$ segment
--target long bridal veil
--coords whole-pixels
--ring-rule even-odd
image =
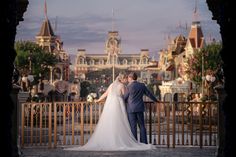
[[[152,145],[148,144],[139,143],[134,137],[131,131],[128,120],[124,101],[123,101],[121,93],[121,88],[124,88],[124,85],[117,80],[111,84],[111,88],[106,99],[102,113],[98,123],[92,135],[88,141],[84,146],[76,147],[66,148],[66,150],[91,151],[110,151],[141,150],[145,150],[154,148]]]

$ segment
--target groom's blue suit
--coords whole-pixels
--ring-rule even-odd
[[[140,83],[136,81],[132,81],[127,87],[127,91],[124,95],[124,98],[127,103],[127,108],[128,118],[131,128],[131,130],[135,138],[137,139],[137,124],[139,125],[140,131],[140,142],[145,143],[147,143],[147,137],[144,119],[144,112],[145,108],[143,100],[143,96],[145,95],[149,97],[151,99],[156,102],[158,101],[154,96],[147,88],[143,83]]]

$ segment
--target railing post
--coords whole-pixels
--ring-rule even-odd
[[[170,125],[169,127],[170,123],[170,107],[172,103],[172,101],[170,101],[167,108],[167,125],[166,123],[167,127],[167,145],[168,149],[170,145]]]
[[[47,104],[49,105],[49,112],[48,110],[49,114],[48,124],[49,128],[48,132],[49,136],[49,140],[48,138],[49,142],[48,140],[49,148],[53,147],[52,146],[52,103]]]
[[[191,108],[190,115],[190,144],[193,145],[193,103],[190,103],[190,110]]]
[[[181,115],[182,121],[182,144],[183,146],[185,142],[183,141],[185,140],[184,137],[184,129],[185,131],[184,126],[184,111],[185,113],[184,109],[184,105],[187,105],[183,103],[181,103],[181,107],[182,117]],[[186,144],[188,144],[188,128],[187,126],[187,131]]]
[[[63,104],[63,144],[66,145],[66,108],[67,106],[64,102]]]
[[[42,141],[43,131],[42,129],[43,125],[42,123],[43,119],[43,110],[44,106],[42,105],[40,105],[40,126],[39,124],[40,128],[40,136],[39,134],[40,140],[40,147],[42,145]]]
[[[30,105],[30,142],[32,146],[33,144],[33,131],[34,117],[33,119],[34,115],[34,112],[33,107],[36,105],[32,103]]]
[[[152,105],[150,101],[149,104],[149,143],[152,143]]]
[[[83,145],[84,145],[84,104],[82,101],[81,105],[80,118],[80,130],[81,128],[80,133],[80,144]]]
[[[158,129],[157,127],[158,135],[158,143],[160,146],[161,142],[161,126],[160,128],[161,121],[160,116],[161,118],[161,105],[160,107],[161,103],[159,101],[159,105],[157,102],[157,117],[158,127],[157,125]],[[164,102],[163,105],[164,107]]]
[[[74,115],[75,117],[74,111],[75,107],[74,109],[75,103],[72,103],[72,145],[74,145],[74,139],[75,135],[74,137],[75,133],[74,135],[75,126],[74,128],[75,123],[74,119],[75,121]]]
[[[58,147],[57,146],[57,104],[56,103],[52,103],[54,109],[53,113],[54,111],[54,148]]]
[[[94,104],[93,103],[89,103],[90,107],[90,136],[92,136],[93,130],[93,106]]]
[[[175,148],[175,126],[176,122],[175,124],[175,118],[176,114],[174,113],[176,113],[175,108],[176,105],[173,101],[172,106],[172,134],[173,148]]]
[[[199,118],[199,139],[200,143],[199,141],[200,145],[200,148],[202,148],[203,144],[203,126],[202,122],[203,110],[203,104],[201,101],[200,105]]]

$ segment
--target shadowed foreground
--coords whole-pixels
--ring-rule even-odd
[[[63,150],[63,148],[52,149],[44,148],[30,148],[22,149],[22,153],[21,157],[87,157],[102,156],[121,157],[119,156],[134,157],[132,156],[139,157],[191,157],[189,156],[198,157],[216,157],[217,148],[215,147],[206,147],[202,148],[202,149],[198,147],[186,146],[187,147],[166,148],[161,147],[157,147],[155,150],[145,151],[125,151],[95,152],[91,152],[67,151]]]

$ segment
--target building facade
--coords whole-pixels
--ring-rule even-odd
[[[182,35],[180,35],[175,38],[169,42],[167,49],[163,50],[160,51],[160,57],[158,67],[160,69],[160,73],[163,81],[161,86],[159,87],[161,91],[162,99],[163,101],[165,98],[165,94],[171,92],[172,96],[176,93],[180,93],[180,92],[185,94],[185,96],[191,93],[192,92],[197,92],[196,86],[194,84],[190,79],[186,71],[188,67],[188,65],[187,60],[192,57],[193,57],[194,52],[199,51],[205,46],[205,42],[203,34],[200,23],[200,21],[193,21],[187,38],[186,38]]]
[[[145,67],[149,66],[150,61],[149,50],[147,49],[143,49],[138,53],[132,54],[124,53],[121,47],[121,39],[120,39],[118,31],[109,31],[107,39],[105,43],[105,53],[95,54],[91,54],[87,53],[85,49],[78,49],[78,51],[75,62],[75,78],[84,79],[86,78],[86,74],[89,72],[98,71],[107,69],[111,69],[111,76],[112,74],[112,70],[113,66],[116,70],[137,71],[146,71]]]
[[[49,67],[50,69],[50,83],[52,83],[56,80],[63,80],[68,81],[69,79],[69,71],[70,59],[68,54],[63,48],[63,43],[59,36],[54,34],[54,32],[50,23],[49,18],[48,20],[47,16],[42,24],[40,31],[36,36],[36,43],[43,48],[46,52],[51,53],[52,53],[57,56],[58,60],[58,63],[53,67]]]

